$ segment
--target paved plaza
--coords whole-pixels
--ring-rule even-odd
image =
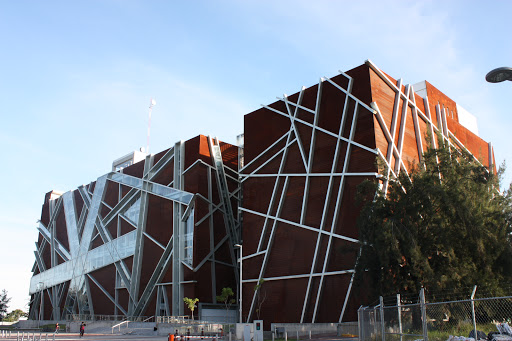
[[[76,333],[64,333],[56,334],[54,339],[54,334],[31,334],[27,336],[27,332],[24,335],[23,341],[44,341],[57,340],[62,341],[85,340],[117,340],[121,341],[128,340],[154,340],[167,341],[169,337],[165,336],[139,335],[100,334],[86,334],[82,338]],[[344,338],[333,336],[324,336],[310,339],[306,338],[302,340],[319,341],[357,341],[357,338]],[[18,339],[16,335],[11,335],[10,337],[0,338],[0,340],[17,340],[22,341],[22,335],[20,334]],[[211,341],[222,340],[224,339],[210,338],[205,338],[204,341]]]

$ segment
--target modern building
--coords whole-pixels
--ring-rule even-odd
[[[237,244],[242,244],[242,321],[262,319],[268,322],[332,322],[357,320],[357,309],[365,300],[353,290],[353,278],[359,247],[356,224],[359,208],[354,201],[357,185],[366,179],[377,179],[386,191],[388,179],[401,172],[408,172],[419,160],[429,144],[436,145],[437,134],[454,148],[465,149],[491,170],[496,171],[492,146],[476,135],[477,129],[474,117],[425,80],[414,86],[388,76],[371,62],[367,63],[331,78],[322,78],[319,83],[245,115],[244,142],[235,147],[203,136],[177,144],[167,152],[146,156],[145,160],[101,177],[94,183],[63,194],[50,191],[46,196],[39,228],[40,233],[30,293],[32,297],[30,318],[57,317],[63,314],[180,315],[184,314],[183,297],[196,297],[205,304],[199,307],[200,317],[214,315],[218,306],[215,298],[223,287],[239,288]]]
[[[121,158],[126,167],[99,177],[96,181],[65,193],[51,192],[46,195],[39,224],[39,238],[36,244],[34,272],[30,287],[30,319],[58,319],[70,314],[78,315],[167,316],[185,315],[183,297],[197,297],[202,303],[212,303],[210,310],[206,305],[201,313],[210,316],[215,309],[216,297],[224,286],[236,288],[238,277],[237,257],[233,245],[240,242],[240,227],[237,210],[240,199],[240,188],[238,180],[238,147],[223,143],[204,135],[185,141],[177,142],[174,147],[154,155],[148,155],[141,161],[129,166],[130,160]]]

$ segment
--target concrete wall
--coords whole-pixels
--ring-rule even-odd
[[[337,336],[341,336],[345,334],[359,335],[358,324],[358,322],[345,322],[343,323],[338,324],[337,331]]]
[[[187,331],[190,330],[190,335],[200,335],[203,330],[205,335],[220,335],[220,330],[224,326],[221,324],[196,324],[192,325],[182,324],[176,324],[160,323],[156,324],[157,330],[157,335],[163,335],[174,334],[177,329],[178,331],[178,335],[187,335]],[[131,322],[128,328],[132,329],[135,328]]]
[[[316,334],[325,333],[336,333],[337,329],[338,323],[278,323],[271,323],[271,330],[274,331],[278,328],[285,331],[290,335],[295,335],[298,331],[300,335],[304,335],[309,333],[309,331]]]

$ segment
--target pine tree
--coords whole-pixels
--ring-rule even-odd
[[[429,148],[423,155],[423,162],[408,174],[401,174],[389,184],[387,195],[382,194],[380,183],[365,182],[359,187],[360,194],[367,199],[359,217],[358,225],[362,247],[356,270],[356,280],[360,283],[364,276],[374,290],[374,296],[401,293],[418,293],[422,287],[426,288],[432,298],[442,290],[447,290],[453,294],[467,297],[469,288],[475,285],[484,286],[496,294],[503,294],[503,285],[512,280],[512,250],[511,243],[512,221],[512,186],[502,193],[498,192],[500,175],[491,173],[467,152],[448,147],[440,141],[440,149]]]
[[[0,295],[0,321],[6,316],[8,305],[11,299],[7,295],[7,291],[4,289]]]

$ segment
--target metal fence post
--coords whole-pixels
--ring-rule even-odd
[[[382,341],[385,341],[385,326],[384,311],[384,307],[383,298],[384,297],[380,296],[380,319],[381,325]]]
[[[375,307],[372,312],[372,319],[373,327],[375,338],[376,340],[377,338],[378,333],[377,318],[377,307]]]
[[[471,300],[472,316],[474,331],[474,339],[477,340],[478,340],[476,323],[475,308],[475,306],[474,299],[477,288],[477,286],[475,285],[471,296]]]
[[[362,326],[363,320],[362,322],[363,313],[363,309],[361,305],[360,308],[358,310],[358,328],[359,340],[364,340],[364,335],[362,331]]]
[[[428,341],[427,319],[426,310],[426,306],[424,289],[423,287],[420,292],[420,304],[421,308],[422,320],[423,331],[424,341]]]
[[[403,337],[402,332],[402,328],[401,311],[401,299],[400,294],[397,294],[397,313],[399,329],[400,337],[400,341],[402,341]]]

